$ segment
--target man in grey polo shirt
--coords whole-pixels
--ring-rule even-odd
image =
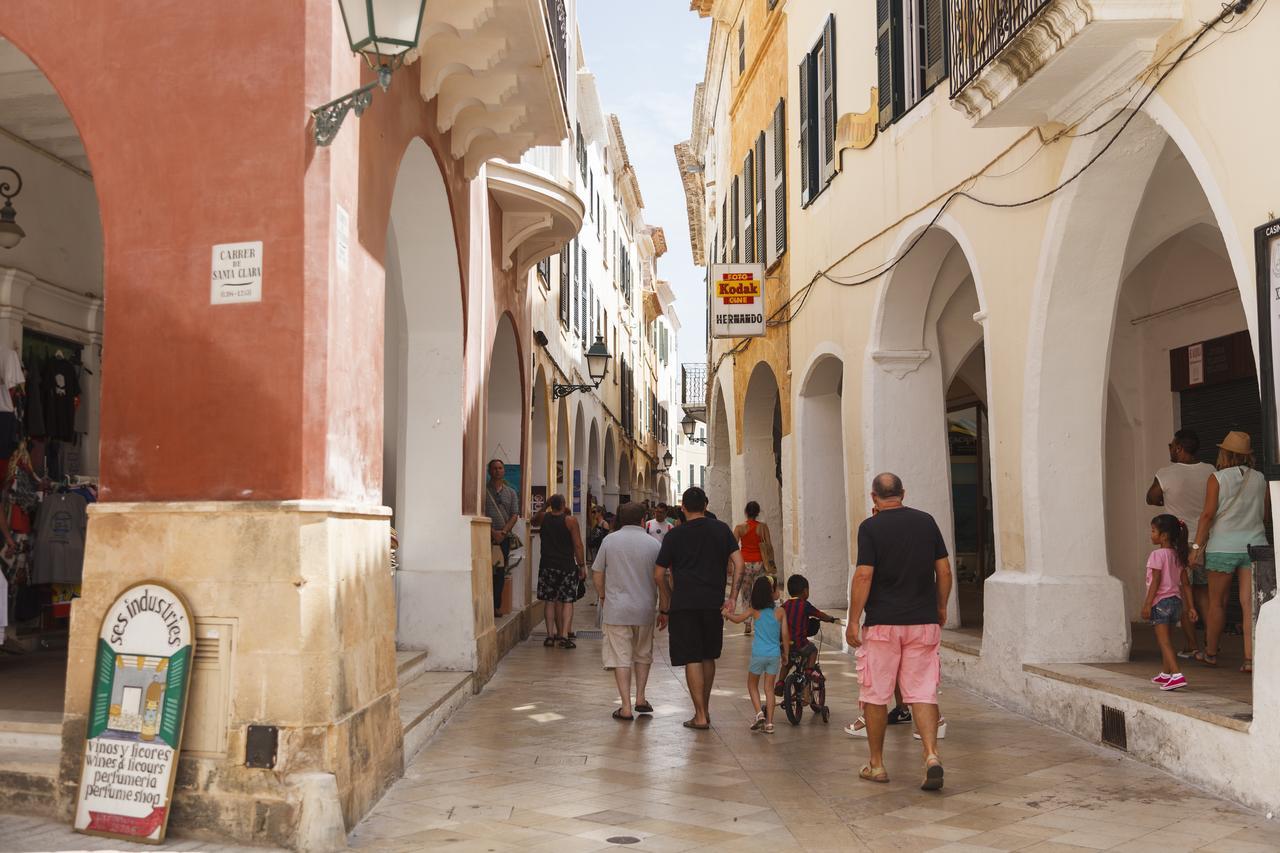
[[[592,566],[593,582],[603,608],[603,661],[606,669],[613,669],[621,700],[621,708],[614,711],[613,718],[622,721],[634,720],[634,713],[652,713],[653,709],[644,696],[651,665],[656,614],[657,592],[653,569],[661,546],[642,527],[646,513],[644,506],[637,503],[626,503],[617,510],[618,530],[603,539]],[[631,687],[633,669],[635,674],[635,701],[633,710]]]

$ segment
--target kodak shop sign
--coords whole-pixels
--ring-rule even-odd
[[[713,338],[734,338],[764,336],[766,327],[765,304],[765,270],[762,264],[732,264],[728,265],[714,265],[711,269],[711,334]]]
[[[148,843],[162,843],[166,831],[190,683],[193,649],[192,615],[182,596],[159,582],[146,582],[130,587],[117,598],[105,615],[97,644],[87,736],[75,816],[75,829],[83,833]]]

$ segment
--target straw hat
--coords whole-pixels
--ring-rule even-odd
[[[1220,449],[1230,452],[1242,455],[1249,455],[1252,453],[1251,444],[1251,439],[1249,434],[1241,431],[1230,431],[1221,443],[1217,445]]]

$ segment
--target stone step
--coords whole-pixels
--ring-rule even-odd
[[[0,752],[6,752],[10,750],[61,750],[62,714],[54,712],[0,710]]]
[[[396,654],[398,685],[403,687],[427,670],[429,652],[425,650],[413,650],[401,651],[397,650]]]
[[[404,741],[404,759],[406,766],[427,742],[472,695],[473,674],[469,672],[423,672],[400,688],[399,705]]]
[[[60,746],[52,749],[10,746],[0,746],[0,811],[36,817],[59,818],[63,817],[58,808],[58,776],[61,751]]]

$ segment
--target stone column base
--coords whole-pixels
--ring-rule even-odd
[[[1130,622],[1125,610],[1123,583],[1111,576],[1062,576],[999,571],[985,581],[984,632],[982,658],[1011,659],[1021,663],[1052,663],[1061,662],[1094,663],[1127,661],[1131,647]]]
[[[149,579],[166,582],[186,597],[196,620],[195,664],[169,828],[176,834],[292,847],[305,838],[299,834],[303,815],[338,812],[349,830],[404,770],[395,655],[395,603],[389,561],[389,519],[383,508],[298,500],[294,502],[98,504],[90,510],[82,597],[73,605],[59,790],[60,804],[68,815],[76,799],[97,636],[106,607],[130,584]],[[277,727],[278,753],[273,769],[246,767],[246,733],[249,725]],[[311,790],[330,790],[332,803],[316,803]],[[305,782],[327,776],[334,781],[320,788]]]

